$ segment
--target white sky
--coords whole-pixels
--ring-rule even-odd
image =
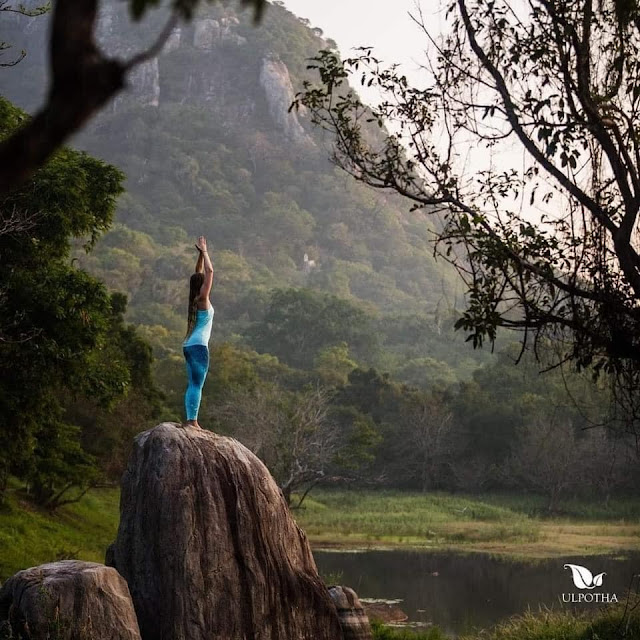
[[[402,63],[405,74],[413,76],[424,57],[425,36],[409,17],[409,13],[416,14],[417,0],[284,0],[285,6],[296,15],[310,20],[312,26],[322,28],[325,36],[336,41],[343,57],[349,57],[351,48],[358,46],[373,46],[377,57],[381,58],[385,63]],[[434,33],[438,32],[444,22],[440,17],[442,6],[440,0],[421,0],[419,4],[429,26],[433,25]]]

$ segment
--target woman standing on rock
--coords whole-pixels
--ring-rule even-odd
[[[209,297],[213,281],[213,267],[207,251],[206,237],[200,236],[196,245],[199,253],[194,274],[190,277],[190,285],[187,334],[183,344],[183,350],[186,362],[188,381],[185,399],[186,424],[200,428],[197,418],[201,400],[203,387],[209,366],[209,355],[208,344],[210,337],[214,312]]]

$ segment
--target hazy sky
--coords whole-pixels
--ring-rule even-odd
[[[410,12],[416,14],[417,0],[284,0],[285,6],[298,16],[309,19],[312,26],[321,28],[327,38],[331,38],[336,41],[343,57],[349,56],[351,47],[368,45],[375,46],[376,55],[388,63],[397,62],[402,63],[404,71],[409,75],[418,68],[420,60],[424,58],[425,36],[409,17]],[[430,28],[437,32],[443,21],[440,17],[441,9],[441,0],[421,0],[420,6]]]

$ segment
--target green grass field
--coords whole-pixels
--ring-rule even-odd
[[[80,502],[62,507],[54,514],[36,508],[21,497],[18,492],[10,491],[4,503],[0,504],[0,582],[19,570],[43,563],[71,558],[104,563],[106,547],[115,539],[119,516],[119,489],[97,489],[84,496]]]

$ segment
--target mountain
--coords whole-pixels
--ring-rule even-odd
[[[363,187],[328,162],[331,141],[308,121],[305,112],[288,111],[293,98],[310,74],[307,59],[335,44],[279,4],[270,5],[261,24],[256,27],[249,12],[237,12],[237,3],[206,5],[190,23],[175,27],[161,55],[136,69],[127,88],[71,144],[120,167],[127,174],[127,193],[120,199],[116,225],[89,255],[78,252],[80,264],[129,296],[129,319],[138,324],[159,355],[178,354],[185,323],[186,281],[195,261],[194,238],[201,233],[208,237],[215,265],[216,338],[250,342],[250,327],[264,317],[272,288],[303,287],[344,298],[368,313],[374,320],[387,354],[369,363],[400,371],[412,359],[436,358],[461,373],[476,366],[478,357],[451,332],[452,310],[462,303],[461,287],[446,262],[434,260],[430,237],[431,223],[399,198]],[[19,65],[4,70],[3,94],[28,111],[35,111],[45,91],[47,17],[3,19],[1,39],[29,52]],[[130,23],[125,2],[102,2],[98,40],[108,52],[126,58],[145,48],[160,32],[167,15],[157,10],[141,24]]]

